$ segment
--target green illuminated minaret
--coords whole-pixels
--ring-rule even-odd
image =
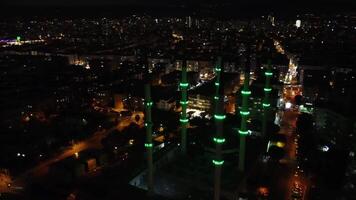
[[[269,96],[269,95],[272,90],[271,86],[270,85],[270,80],[273,74],[271,70],[271,62],[269,59],[267,68],[265,72],[265,74],[266,78],[264,90],[264,99],[262,104],[263,110],[262,130],[262,135],[265,136],[266,134],[267,120],[269,116],[270,103]]]
[[[146,136],[146,141],[145,146],[147,150],[147,161],[148,169],[147,180],[148,194],[151,195],[154,193],[153,184],[153,152],[152,133],[152,129],[153,123],[152,125],[151,108],[153,104],[153,103],[151,99],[151,91],[150,84],[145,84],[145,116]]]
[[[216,134],[213,140],[216,146],[215,154],[215,158],[212,161],[215,166],[214,189],[214,200],[219,200],[220,198],[221,184],[221,176],[222,166],[224,162],[222,158],[222,146],[225,141],[225,139],[223,136],[223,122],[225,118],[224,109],[224,105],[222,87],[218,87],[220,86],[221,63],[221,58],[218,58],[218,61],[215,70],[217,74],[217,79],[215,83],[216,87],[216,91],[214,99],[215,99],[214,115],[216,130]]]
[[[187,148],[187,126],[189,121],[187,117],[187,108],[188,104],[187,95],[187,90],[189,83],[188,85],[187,78],[187,70],[186,61],[183,61],[182,70],[182,75],[180,85],[181,90],[181,94],[182,94],[180,103],[182,107],[182,112],[180,117],[181,127],[181,150],[183,154],[186,154]]]
[[[249,131],[247,128],[247,120],[250,113],[249,110],[248,103],[249,99],[249,95],[251,95],[251,91],[249,89],[250,69],[250,65],[249,58],[250,54],[247,54],[248,58],[246,59],[248,60],[247,65],[245,68],[244,77],[245,77],[244,81],[243,90],[241,91],[242,97],[242,108],[240,109],[241,121],[241,125],[239,131],[240,140],[239,157],[239,163],[238,167],[240,171],[244,171],[245,167],[245,157],[246,141],[246,137],[249,133]]]
[[[215,94],[214,98],[215,102],[219,99],[219,92],[220,86],[221,70],[222,70],[221,67],[221,57],[218,57],[218,59],[215,67],[214,70],[216,74],[215,90]]]

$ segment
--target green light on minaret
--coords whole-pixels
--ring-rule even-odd
[[[243,90],[240,92],[244,95],[251,95],[251,91],[247,91]]]
[[[224,115],[219,115],[215,114],[214,117],[215,119],[219,120],[223,120],[227,117]]]
[[[216,165],[223,165],[224,161],[225,160],[212,160],[213,164]]]
[[[272,90],[272,88],[264,88],[264,91],[267,92],[271,92]]]
[[[263,107],[270,107],[270,104],[264,103],[263,102]]]
[[[183,123],[188,123],[190,121],[187,119],[180,119],[180,122]]]
[[[145,147],[148,148],[152,148],[153,146],[153,144],[151,143],[145,143]]]
[[[21,37],[19,36],[17,36],[16,39],[18,42],[21,41]]]
[[[225,138],[218,138],[214,137],[213,140],[215,142],[221,144],[225,142]]]
[[[180,87],[185,88],[189,86],[189,84],[187,83],[180,83]]]
[[[180,104],[185,105],[189,104],[188,103],[188,101],[180,101]]]
[[[265,72],[265,75],[268,76],[272,76],[274,74],[271,72]]]
[[[247,116],[251,113],[248,111],[240,111],[240,114],[244,116]]]
[[[238,130],[239,134],[244,135],[248,135],[249,133],[249,131],[246,131]]]

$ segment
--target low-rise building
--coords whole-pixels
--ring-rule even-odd
[[[175,107],[176,103],[176,101],[172,98],[168,98],[170,99],[161,99],[156,103],[156,107],[159,109],[167,111],[171,110]]]

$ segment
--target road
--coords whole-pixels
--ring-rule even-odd
[[[284,117],[282,121],[283,122],[280,133],[285,134],[288,138],[286,148],[286,157],[285,164],[287,164],[289,168],[288,180],[287,185],[288,185],[285,199],[288,200],[293,198],[291,196],[293,188],[298,187],[302,189],[302,199],[306,199],[306,194],[310,185],[302,170],[299,167],[297,162],[298,152],[298,135],[296,132],[296,122],[299,112],[292,109],[284,111]],[[291,86],[287,86],[283,89],[285,90],[284,97],[285,101],[289,100],[293,103],[292,99],[301,92],[301,88],[297,86],[289,87]]]
[[[297,114],[297,112],[293,111],[285,111],[281,113],[283,114],[280,130],[278,134],[284,135],[287,140],[284,149],[285,154],[283,158],[278,161],[280,162],[270,162],[264,163],[266,171],[264,172],[269,180],[266,185],[270,191],[270,199],[279,200],[286,200],[290,199],[291,195],[291,189],[293,185],[294,181],[294,171],[296,163],[296,159],[295,154],[296,144],[294,143],[295,133],[295,125]]]
[[[97,149],[101,148],[101,140],[107,136],[110,132],[116,129],[116,127],[110,128],[112,129],[101,131],[95,132],[91,137],[87,139],[74,144],[72,147],[70,147],[59,154],[51,158],[41,162],[37,165],[18,176],[13,180],[11,188],[1,188],[1,192],[17,192],[15,188],[24,188],[27,181],[31,178],[36,177],[40,177],[46,175],[49,170],[49,167],[54,163],[65,159],[87,149]]]
[[[298,151],[298,141],[296,131],[296,122],[299,112],[292,107],[291,109],[284,109],[284,104],[278,109],[281,109],[280,115],[281,119],[280,130],[278,134],[284,135],[287,140],[283,149],[285,153],[283,158],[276,162],[269,160],[259,159],[257,163],[250,170],[247,175],[248,183],[247,187],[250,194],[258,194],[259,191],[268,191],[268,199],[279,200],[291,200],[292,190],[297,184],[302,189],[301,200],[305,198],[308,187],[310,185],[300,169],[298,169],[297,161]],[[297,92],[290,92],[289,90],[301,91],[301,88],[287,86],[281,90],[285,91],[282,97],[284,102],[290,102],[293,104],[293,99]]]
[[[285,76],[284,85],[281,92],[283,101],[284,102],[279,109],[282,110],[282,119],[279,134],[283,134],[287,138],[287,142],[284,148],[285,152],[284,158],[280,160],[279,166],[272,168],[272,172],[277,181],[276,187],[272,189],[279,194],[277,198],[272,199],[283,199],[288,200],[293,199],[292,196],[293,189],[297,188],[301,188],[301,199],[306,199],[306,194],[310,185],[309,181],[305,176],[303,172],[299,167],[297,162],[298,154],[298,136],[296,132],[296,122],[299,111],[295,110],[294,101],[296,95],[302,95],[302,89],[301,85],[298,85],[297,72],[298,65],[296,56],[286,51],[279,41],[273,38],[276,50],[278,53],[286,55],[289,60],[288,72]],[[288,103],[290,105],[290,109],[285,107]]]
[[[307,180],[304,176],[303,171],[299,167],[297,162],[298,152],[298,136],[296,132],[296,123],[299,112],[292,107],[291,109],[287,109],[282,112],[283,116],[279,133],[285,135],[287,139],[286,145],[284,148],[285,152],[285,156],[280,160],[279,165],[276,169],[279,169],[273,173],[277,174],[276,175],[277,184],[277,188],[271,189],[283,195],[277,195],[279,199],[292,200],[292,191],[297,187],[301,188],[301,193],[302,197],[299,199],[305,199],[306,193],[309,185]],[[294,104],[293,100],[295,95],[299,94],[302,89],[297,86],[290,87],[288,84],[282,89],[285,91],[283,96],[284,102],[290,102]]]
[[[38,177],[45,176],[48,172],[50,167],[53,163],[58,162],[72,156],[74,156],[79,152],[89,149],[98,149],[102,148],[101,140],[107,136],[111,132],[115,130],[119,130],[120,131],[131,124],[131,123],[135,123],[142,127],[144,126],[143,120],[143,116],[144,116],[143,112],[135,112],[130,116],[124,117],[119,121],[118,125],[107,130],[98,131],[94,133],[91,137],[82,141],[76,143],[71,147],[70,147],[59,154],[51,158],[41,162],[34,167],[26,171],[20,175],[14,178],[11,184],[11,188],[5,187],[0,187],[0,192],[5,192],[16,193],[19,188],[24,188],[27,181],[34,177]],[[139,115],[140,117],[139,121],[135,121],[135,115]]]

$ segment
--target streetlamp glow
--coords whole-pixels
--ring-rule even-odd
[[[295,24],[297,28],[300,28],[301,26],[301,20],[297,19],[299,20],[296,20],[296,24]]]

